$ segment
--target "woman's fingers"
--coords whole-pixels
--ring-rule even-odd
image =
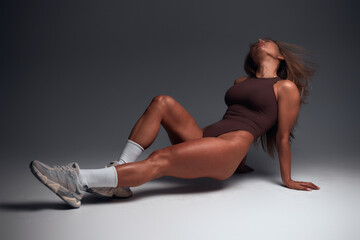
[[[306,185],[301,184],[300,186],[302,187],[298,190],[305,190],[310,191],[311,189]]]
[[[308,187],[309,188],[311,188],[315,190],[321,189],[320,188],[311,182],[303,182],[302,184]]]
[[[310,183],[306,183],[308,184],[301,184],[305,189],[306,190],[310,191],[314,189],[314,190],[318,190],[318,188],[312,184]]]
[[[298,190],[308,190],[308,187],[304,184],[302,182],[292,181],[290,185],[289,184],[289,188],[295,189]]]
[[[316,185],[312,183],[311,182],[312,187],[316,190],[317,190],[321,189]]]
[[[304,185],[305,190],[304,188],[304,190],[311,191],[312,189],[312,188],[306,185]]]
[[[307,182],[299,181],[297,182],[304,186],[308,186],[306,187],[314,189],[316,190],[319,190],[320,188],[311,182]]]
[[[316,190],[320,189],[320,188],[311,182],[294,181],[292,179],[287,185],[288,187],[293,189],[300,190],[311,191],[312,189]]]

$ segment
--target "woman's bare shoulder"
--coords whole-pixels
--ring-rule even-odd
[[[280,99],[285,99],[282,101],[290,102],[288,101],[293,101],[298,102],[300,99],[300,94],[298,89],[296,85],[293,81],[286,79],[277,82],[277,90],[278,96],[281,96]]]
[[[237,78],[234,82],[234,86],[235,85],[247,79],[248,78],[250,77],[247,76],[243,76],[245,77],[241,77]]]
[[[283,80],[279,80],[277,83],[278,87],[281,87],[289,90],[293,89],[297,89],[297,88],[296,84],[292,81],[288,79],[281,79]]]

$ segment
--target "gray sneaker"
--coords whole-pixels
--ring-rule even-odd
[[[67,164],[69,165],[61,166],[56,165],[51,167],[37,160],[35,160],[30,163],[30,168],[32,173],[46,186],[56,194],[69,205],[75,208],[79,208],[81,204],[81,200],[83,196],[83,192],[88,187],[80,185],[79,178],[79,166],[76,162]]]
[[[130,197],[134,194],[133,193],[130,189],[130,188],[125,186],[125,187],[114,188],[112,187],[96,187],[88,188],[87,191],[88,192],[97,194],[102,196],[111,197],[115,196],[118,197],[122,198],[126,197]],[[109,162],[111,163],[104,167],[108,167],[115,166],[122,164],[125,164],[126,162],[121,159],[120,158],[119,162],[115,161]]]

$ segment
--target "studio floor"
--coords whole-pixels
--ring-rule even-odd
[[[276,160],[267,160],[265,164],[258,160],[248,164],[256,170],[252,173],[235,174],[224,182],[208,178],[190,179],[181,179],[170,177],[163,177],[140,186],[131,188],[134,194],[131,198],[123,199],[104,198],[86,193],[80,209],[71,209],[59,198],[32,176],[26,164],[19,164],[13,159],[14,164],[8,165],[1,158],[1,189],[2,189],[0,206],[1,216],[1,239],[54,239],[216,239],[348,239],[359,239],[360,231],[358,226],[360,209],[359,171],[360,165],[354,158],[351,164],[340,164],[336,158],[328,159],[328,164],[310,164],[320,157],[312,155],[312,159],[303,157],[304,162],[294,161],[292,176],[294,180],[312,181],[322,189],[309,192],[288,189],[282,185]]]
[[[360,240],[360,152],[359,135],[360,131],[359,90],[360,22],[359,1],[237,1],[168,1],[1,1],[1,42],[0,101],[0,240],[162,240],[253,240]],[[235,174],[224,182],[209,178],[183,179],[166,176],[132,188],[133,196],[126,199],[105,198],[86,194],[79,209],[73,209],[36,179],[29,170],[31,160],[39,160],[49,165],[78,162],[81,168],[100,168],[115,160],[136,123],[156,95],[167,95],[173,97],[193,116],[199,126],[204,127],[219,121],[226,110],[226,90],[233,86],[234,80],[255,71],[245,66],[251,65],[261,72],[270,72],[278,62],[276,73],[295,82],[297,86],[306,86],[309,93],[302,91],[306,104],[302,105],[295,132],[296,142],[291,147],[291,174],[293,180],[314,182],[321,190],[303,191],[289,189],[282,185],[278,158],[271,159],[259,149],[250,153],[246,163],[256,171],[244,174]],[[285,58],[281,63],[274,47],[261,47],[255,61],[249,61],[250,44],[267,37],[275,40]],[[170,144],[166,131],[162,127],[157,139],[140,159],[145,159],[145,155]],[[254,101],[245,101],[243,96],[238,96],[238,101],[260,112]],[[259,97],[259,101],[265,99],[262,93],[257,94],[254,84],[247,95]],[[309,78],[311,71],[304,65],[317,68],[314,76]]]

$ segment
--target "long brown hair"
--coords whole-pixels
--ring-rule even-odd
[[[315,69],[317,65],[308,59],[311,54],[304,48],[297,45],[284,42],[268,38],[262,38],[265,40],[270,40],[277,44],[280,52],[284,57],[284,60],[280,60],[277,71],[277,75],[282,79],[287,79],[295,83],[299,91],[301,98],[300,105],[309,103],[304,100],[309,96],[309,81],[312,81],[311,76],[313,76],[316,71]],[[273,159],[276,147],[276,142],[277,123],[260,137],[254,140],[254,144],[257,148],[260,140],[263,150],[267,152]],[[246,57],[245,56],[244,69],[249,77],[256,77],[256,72],[258,67],[251,56],[251,47],[255,44],[249,44],[250,50]],[[297,119],[289,135],[289,143],[293,143],[291,138],[295,139],[294,132],[295,128],[298,124],[298,119]]]

